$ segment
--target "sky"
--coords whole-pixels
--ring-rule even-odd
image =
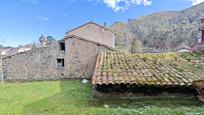
[[[191,7],[192,6],[204,2],[204,0],[0,0],[0,44],[7,46],[11,46],[15,47],[20,45],[24,45],[30,43],[37,43],[40,36],[43,35],[47,36],[51,35],[57,40],[61,39],[65,36],[65,32],[69,31],[69,30],[88,22],[92,21],[102,25],[105,23],[108,25],[110,25],[118,21],[127,22],[128,19],[134,19],[138,17],[146,15],[157,12],[166,11],[176,11]]]

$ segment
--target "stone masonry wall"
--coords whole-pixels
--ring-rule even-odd
[[[65,39],[65,41],[66,48],[65,52],[59,50],[59,43],[55,42],[51,44],[44,48],[40,48],[29,51],[19,54],[4,58],[3,59],[3,71],[5,80],[14,82],[17,81],[26,81],[47,80],[53,80],[68,79],[87,78],[91,78],[92,76],[95,63],[98,52],[102,50],[110,50],[104,46],[100,46],[94,43],[88,41],[75,38],[74,38]],[[64,58],[65,62],[65,66],[63,67],[57,67],[57,59],[60,58]]]
[[[59,76],[61,71],[62,72],[65,70],[61,69],[58,69],[56,65],[56,58],[61,55],[63,56],[63,52],[62,54],[60,54],[57,41],[54,43],[50,44],[48,47],[35,49],[31,51],[29,51],[19,54],[8,57],[3,59],[3,68],[4,78],[8,81],[26,81],[41,80],[60,79],[64,78],[64,76]]]
[[[68,35],[74,35],[83,37],[93,41],[101,43],[114,48],[115,46],[115,34],[108,30],[102,27],[96,25],[92,23],[90,23],[86,25],[81,27],[69,32]]]
[[[74,38],[69,38],[71,39],[66,40],[66,43],[69,47],[67,55],[68,58],[67,63],[69,70],[69,75],[70,77],[79,78],[91,78],[94,70],[95,64],[97,58],[98,52],[102,51],[103,50],[112,50],[102,46],[98,45],[94,43],[90,43],[90,42]]]
[[[1,47],[0,49],[0,79],[1,81],[3,77],[3,73],[2,75],[3,72],[2,67],[2,60]]]

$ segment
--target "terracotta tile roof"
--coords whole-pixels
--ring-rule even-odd
[[[126,54],[119,52],[101,52],[98,56],[94,72],[92,79],[92,84],[95,85],[99,85],[106,84],[104,85],[113,84],[126,84],[147,85],[169,86],[189,86],[193,84],[191,83],[195,80],[202,79],[194,74],[194,73],[182,68],[174,63],[172,62],[187,63],[183,60],[177,57],[172,54],[169,54],[169,59],[166,55],[162,54]]]

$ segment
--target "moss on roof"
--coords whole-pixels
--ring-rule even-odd
[[[180,55],[176,53],[158,54],[127,54],[119,52],[101,52],[98,56],[94,73],[92,79],[92,83],[95,85],[99,85],[106,84],[104,85],[113,84],[126,84],[147,85],[172,86],[190,86],[194,80],[198,80],[203,78],[202,77],[193,73],[190,69],[184,68],[181,65],[188,63],[188,61],[180,57]]]

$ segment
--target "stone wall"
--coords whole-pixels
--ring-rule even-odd
[[[1,54],[2,50],[0,47],[0,69],[2,69],[2,52]]]
[[[95,64],[95,62],[97,58],[98,52],[102,51],[103,50],[112,50],[105,47],[95,43],[88,42],[88,41],[75,38],[69,38],[66,42],[67,45],[70,46],[68,50],[67,57],[68,57],[67,64],[69,69],[69,73],[70,77],[75,76],[73,77],[80,78],[91,78],[94,70]]]
[[[3,76],[2,63],[2,58],[1,49],[0,47],[0,79],[2,82]]]
[[[127,84],[116,84],[112,85],[94,85],[93,88],[93,97],[96,98],[108,98],[113,99],[113,98],[117,99],[121,99],[124,98],[131,99],[150,98],[195,98],[195,97],[197,94],[197,92],[195,88],[193,88],[193,86],[188,87],[184,86],[161,87],[157,86],[150,86],[131,84],[133,85]]]
[[[16,81],[21,80],[26,81],[39,80],[58,79],[63,77],[58,75],[60,74],[59,73],[64,70],[58,69],[56,67],[56,59],[58,55],[60,55],[58,51],[59,50],[57,41],[55,42],[46,47],[42,48],[35,49],[31,51],[29,51],[19,54],[14,55],[9,57],[3,58],[3,68],[4,78],[8,81]]]
[[[47,80],[53,80],[68,79],[87,78],[91,78],[95,64],[96,58],[99,51],[104,50],[111,50],[107,48],[108,47],[98,45],[95,43],[73,37],[74,38],[65,39],[65,43],[66,49],[65,51],[60,51],[59,43],[58,41],[51,44],[44,48],[40,48],[29,51],[19,54],[4,58],[3,59],[3,71],[5,80],[10,81],[26,81]],[[57,67],[57,60],[58,58],[62,59],[62,57],[65,61],[65,63],[64,67]]]

